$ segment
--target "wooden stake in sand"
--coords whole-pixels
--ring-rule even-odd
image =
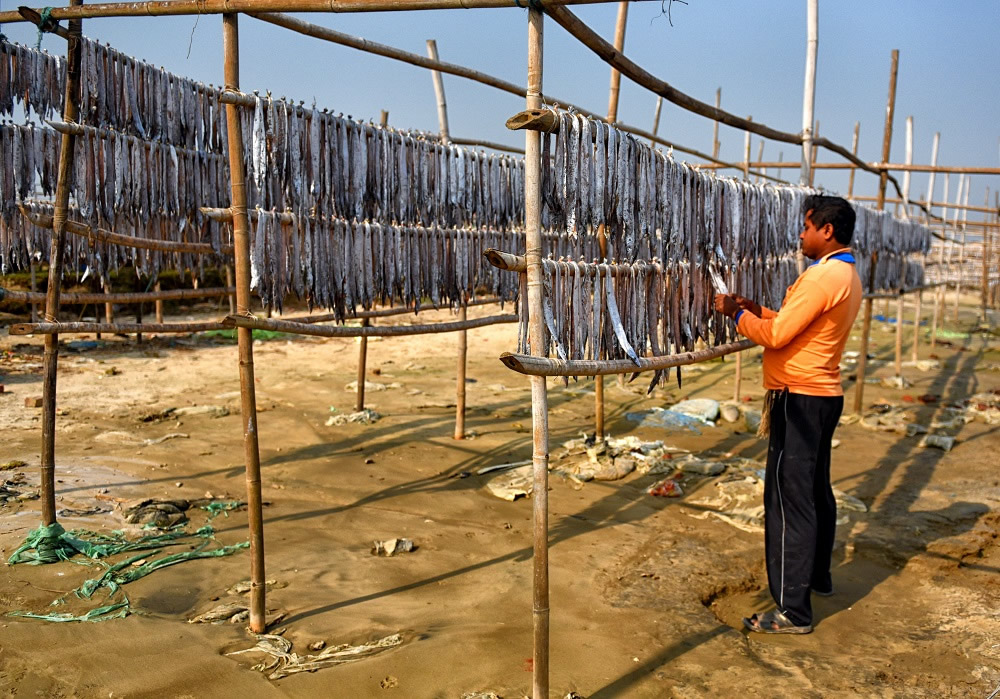
[[[55,492],[55,427],[58,359],[58,335],[53,334],[45,336],[44,351],[43,407],[41,461],[40,468],[40,495],[42,511],[42,524],[46,526],[56,523]],[[53,218],[53,238],[51,243],[44,320],[51,323],[58,323],[62,272],[66,238],[65,234],[73,169],[74,135],[62,133]],[[77,121],[80,77],[82,19],[69,22],[67,48],[67,67],[63,119],[69,121]],[[71,0],[71,6],[81,5],[83,0]]]
[[[867,298],[864,302],[864,318],[862,332],[860,353],[858,359],[853,410],[855,414],[861,414],[863,403],[865,374],[870,337],[872,314],[872,300]],[[892,133],[899,54],[898,50],[893,49],[891,55],[890,77],[882,151],[882,161],[888,163]],[[888,178],[887,172],[883,171],[880,174],[877,209],[883,209]],[[872,256],[868,288],[870,292],[874,285],[874,276],[877,259],[877,252],[873,252]]]
[[[253,361],[252,330],[240,327],[237,331],[241,396],[241,413],[243,422],[251,565],[250,630],[255,633],[262,633],[266,630],[265,609],[265,567],[260,467]],[[226,105],[226,111],[234,245],[235,249],[237,314],[250,316],[250,266],[247,204],[244,165],[244,152],[239,109],[234,105]],[[223,20],[224,83],[227,89],[239,90],[239,43],[237,14],[224,14]]]

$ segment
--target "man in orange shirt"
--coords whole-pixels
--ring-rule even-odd
[[[811,591],[821,595],[833,594],[830,566],[836,526],[836,506],[830,483],[831,440],[844,404],[839,368],[841,356],[862,300],[862,289],[849,246],[853,236],[856,214],[846,199],[817,195],[808,197],[804,203],[805,225],[800,237],[802,253],[814,261],[787,291],[777,313],[743,297],[717,294],[714,309],[736,320],[738,332],[763,346],[764,387],[768,392],[764,419],[771,418],[764,493],[765,517],[765,554],[770,592],[777,606],[776,610],[742,619],[749,631],[767,633],[808,633],[812,631]]]

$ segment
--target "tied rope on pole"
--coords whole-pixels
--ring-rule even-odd
[[[40,50],[43,37],[43,33],[53,31],[58,22],[51,17],[54,7],[46,6],[39,15],[37,40],[35,49]]]

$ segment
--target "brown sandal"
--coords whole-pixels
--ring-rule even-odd
[[[797,626],[777,609],[763,614],[754,614],[750,617],[742,619],[744,626],[751,632],[775,634],[806,634],[811,633],[813,629],[812,625]]]

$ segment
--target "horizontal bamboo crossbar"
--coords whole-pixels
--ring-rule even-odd
[[[9,329],[9,335],[87,334],[156,334],[189,333],[226,329],[231,329],[232,325],[221,322],[205,322],[162,324],[106,323],[75,322],[67,323],[49,323],[22,323],[12,324]]]
[[[517,314],[502,314],[460,321],[398,326],[320,326],[307,323],[233,315],[227,317],[224,322],[239,327],[322,337],[377,337],[418,335],[451,332],[476,328],[503,323],[513,323],[518,321]]]
[[[913,172],[996,175],[1000,173],[1000,168],[990,167],[962,166],[940,166],[930,165],[871,162],[867,164],[875,170],[883,170],[907,172]],[[795,169],[802,167],[801,162],[785,161],[757,161],[748,163],[735,163],[731,164],[741,168],[745,166],[758,168]],[[815,169],[852,169],[858,167],[851,163],[834,163],[815,163],[810,166]],[[724,166],[714,163],[696,165],[703,169],[716,169]]]
[[[92,134],[100,138],[107,138],[112,135],[120,138],[124,138],[130,143],[140,143],[147,151],[156,146],[169,149],[171,145],[150,141],[113,129],[105,127],[97,127],[55,120],[46,120],[47,124],[59,133],[70,134],[77,136]],[[176,145],[172,146],[177,153],[188,153],[200,157],[210,159],[225,159],[224,155],[204,150],[191,149]]]
[[[87,5],[50,8],[53,21],[108,17],[135,17],[220,14],[228,13],[281,12],[319,12],[342,13],[452,9],[497,8],[515,7],[511,0],[148,0],[136,2],[98,3]],[[594,4],[611,2],[615,0],[531,0],[535,4],[547,7],[557,4]],[[0,12],[0,23],[11,23],[29,21],[16,11]],[[35,12],[41,12],[43,8],[35,8]]]
[[[72,234],[107,243],[138,249],[144,249],[175,253],[191,253],[211,255],[233,255],[233,248],[229,245],[221,245],[218,253],[209,243],[189,243],[177,241],[165,241],[127,236],[97,228],[93,228],[83,223],[66,220],[66,230]],[[53,216],[46,214],[38,214],[33,212],[24,205],[19,205],[20,212],[32,223],[42,228],[53,229]]]
[[[62,292],[59,297],[62,304],[94,304],[107,303],[136,304],[154,301],[185,300],[201,298],[225,296],[235,293],[235,287],[222,288],[182,289],[161,291],[124,293],[74,293]],[[44,303],[46,295],[42,293],[8,290],[0,288],[0,301],[6,300],[27,303]]]
[[[412,307],[399,307],[367,311],[360,311],[350,316],[346,316],[344,320],[380,318],[409,314],[416,315],[424,311],[441,310],[431,306],[426,306],[418,310]],[[279,320],[307,324],[329,322],[339,320],[340,316],[330,313],[331,314],[311,315],[283,318]],[[466,302],[465,307],[495,304],[500,303],[500,298],[488,298]]]
[[[612,360],[564,360],[512,353],[505,353],[500,356],[500,361],[509,368],[521,374],[537,376],[600,376],[659,370],[698,363],[755,347],[756,343],[750,340],[740,341],[702,350],[658,357],[640,357],[638,365],[630,359]]]

